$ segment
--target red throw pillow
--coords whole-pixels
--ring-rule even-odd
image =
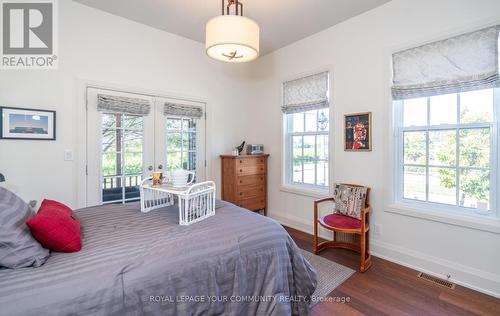
[[[40,212],[26,222],[27,225],[30,229],[32,236],[44,247],[57,252],[78,252],[81,248],[80,225],[79,220],[74,218],[65,211],[49,207]]]
[[[40,213],[49,208],[54,209],[56,209],[62,211],[69,216],[73,215],[72,214],[72,209],[67,206],[64,204],[57,201],[53,200],[44,199],[42,202],[38,211],[38,213]]]

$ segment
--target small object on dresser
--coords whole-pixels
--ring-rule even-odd
[[[247,145],[247,154],[250,155],[259,155],[264,153],[264,146],[261,144],[251,144]]]
[[[244,148],[246,142],[244,141],[240,144],[242,145],[237,146],[236,149],[237,149],[239,154],[241,154]]]
[[[238,148],[234,148],[232,151],[232,155],[235,156],[239,156],[239,152]]]
[[[3,174],[0,173],[0,182],[5,182],[5,178]]]

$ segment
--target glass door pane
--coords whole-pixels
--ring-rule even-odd
[[[139,187],[143,178],[149,176],[154,164],[155,127],[155,109],[154,98],[143,95],[88,87],[87,92],[87,122],[86,137],[87,141],[86,148],[86,190],[85,203],[88,207],[106,203],[123,203],[139,200]],[[149,101],[152,106],[151,111],[148,115],[142,116],[102,111],[97,110],[98,94],[104,94],[122,97],[138,98]]]
[[[102,188],[102,203],[123,203],[139,200],[139,186],[142,180],[142,171],[144,167],[143,154],[144,130],[143,131],[144,121],[143,117],[120,113],[103,113],[102,116]]]
[[[166,131],[166,156],[167,166],[166,170],[170,171],[178,169],[193,170],[197,171],[197,141],[198,135],[197,124],[199,119],[192,118],[167,116],[165,119],[167,128]]]
[[[164,168],[156,171],[162,171],[168,176],[169,172],[174,170],[181,169],[195,171],[195,179],[197,182],[204,181],[206,176],[205,155],[205,117],[199,118],[192,118],[184,116],[168,115],[164,115],[164,108],[166,103],[171,103],[202,107],[205,114],[205,104],[193,101],[163,98],[155,98],[156,109],[155,128],[155,156],[156,168],[161,165]]]

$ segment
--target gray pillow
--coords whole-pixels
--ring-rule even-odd
[[[31,216],[31,212],[29,207],[25,202],[12,192],[4,188],[0,187],[0,266],[8,268],[37,267],[42,266],[49,256],[49,251],[41,246],[31,235],[29,228],[27,227],[26,222]]]

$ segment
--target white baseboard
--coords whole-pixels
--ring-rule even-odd
[[[399,246],[372,239],[371,246],[372,255],[418,271],[424,272],[442,278],[447,279],[447,275],[450,275],[450,281],[460,285],[494,297],[500,298],[500,275],[477,269],[444,259],[440,258]],[[313,234],[313,227],[312,223],[302,218],[291,216],[283,216],[270,211],[269,216],[284,225],[309,234]],[[332,237],[324,233],[320,233],[321,238],[330,239]]]
[[[450,275],[450,281],[457,284],[494,297],[500,298],[500,275],[477,269],[454,262],[391,244],[376,240],[371,241],[371,249],[372,255],[410,268],[419,271],[427,273],[446,280],[448,275]]]

